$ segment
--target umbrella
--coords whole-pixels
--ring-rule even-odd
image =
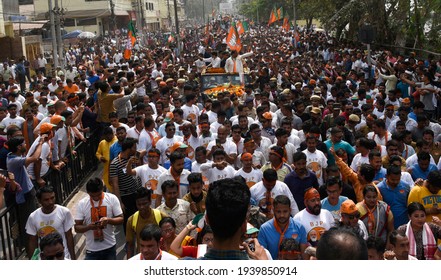
[[[62,39],[70,39],[77,38],[79,34],[80,34],[84,31],[80,30],[76,30],[72,31],[62,36]]]
[[[95,38],[96,35],[94,33],[85,31],[78,35],[78,38],[83,39],[91,39]]]

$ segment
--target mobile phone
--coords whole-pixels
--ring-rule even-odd
[[[136,151],[135,156],[136,159],[139,159],[140,157],[140,152],[138,151]]]
[[[252,243],[252,238],[249,238],[244,241],[248,244],[248,246],[253,253],[255,250],[255,245],[253,241]]]
[[[219,139],[216,139],[215,142],[216,146],[220,146],[221,144]]]

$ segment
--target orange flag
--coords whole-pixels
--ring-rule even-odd
[[[283,29],[287,32],[289,32],[290,28],[290,25],[288,17],[285,17],[283,21],[282,29]]]
[[[274,8],[271,12],[270,17],[268,24],[269,25],[270,25],[275,22],[277,21],[277,16],[275,10],[274,12]]]
[[[230,50],[235,50],[238,52],[239,52],[242,46],[240,38],[235,26],[234,23],[233,23],[230,28],[226,41],[228,46],[229,46]]]
[[[245,31],[244,27],[241,21],[238,21],[237,24],[237,31],[239,35],[242,35]]]

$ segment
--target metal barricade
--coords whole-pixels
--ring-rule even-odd
[[[88,176],[97,169],[98,161],[95,156],[95,154],[100,140],[98,131],[95,131],[86,142],[81,142],[73,149],[77,154],[70,157],[68,162],[60,171],[54,170],[50,170],[43,178],[48,186],[52,186],[56,195],[56,203],[62,205],[67,205],[67,203],[85,182]],[[15,203],[0,211],[0,260],[9,260],[18,259],[24,253],[25,247],[18,244],[17,240],[19,239],[20,234],[27,234],[19,232],[18,215],[18,208]]]

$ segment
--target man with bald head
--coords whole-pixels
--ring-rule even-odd
[[[228,135],[228,128],[223,125],[222,125],[218,128],[217,139],[210,141],[207,147],[208,152],[208,156],[210,159],[212,155],[215,150],[220,149],[224,150],[226,154],[225,159],[226,162],[233,165],[237,157],[237,147],[235,143],[229,139],[227,139]]]

